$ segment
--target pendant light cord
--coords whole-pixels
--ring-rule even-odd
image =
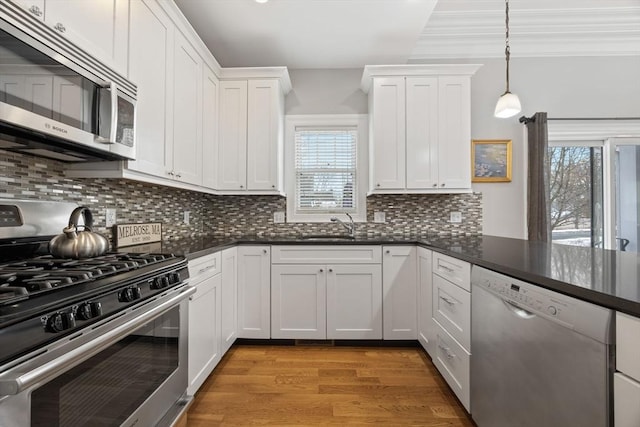
[[[510,57],[509,34],[509,0],[506,0],[506,16],[505,20],[506,26],[506,32],[505,36],[506,44],[505,50],[506,64],[506,93],[510,93],[509,86],[509,63]]]

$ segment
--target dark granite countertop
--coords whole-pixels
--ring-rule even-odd
[[[416,244],[493,270],[577,298],[640,317],[640,256],[635,253],[545,243],[492,236],[464,236],[419,235],[411,236],[359,237],[353,240],[339,239],[322,241],[302,239],[298,237],[273,237],[254,236],[232,237],[204,237],[163,242],[162,251],[184,255],[191,260],[235,245],[252,244],[350,244]]]

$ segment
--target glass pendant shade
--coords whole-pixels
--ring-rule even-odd
[[[498,118],[508,118],[513,116],[517,114],[521,111],[521,104],[519,99],[517,95],[510,92],[505,92],[498,100],[495,109],[494,115]]]

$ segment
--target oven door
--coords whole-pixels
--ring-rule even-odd
[[[37,426],[55,427],[86,426],[155,426],[170,422],[169,412],[177,414],[186,402],[187,372],[187,341],[188,297],[195,289],[191,287],[186,286],[159,296],[150,302],[146,301],[123,314],[106,322],[80,332],[37,352],[25,361],[10,368],[0,375],[0,393],[6,395],[0,399],[0,425],[8,427]]]

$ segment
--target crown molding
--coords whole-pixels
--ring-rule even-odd
[[[577,56],[617,56],[640,55],[640,5],[621,7],[594,7],[582,9],[575,8],[510,10],[510,41],[512,57]],[[456,10],[434,11],[420,36],[408,61],[454,58],[496,58],[504,56],[504,10],[469,10]]]

